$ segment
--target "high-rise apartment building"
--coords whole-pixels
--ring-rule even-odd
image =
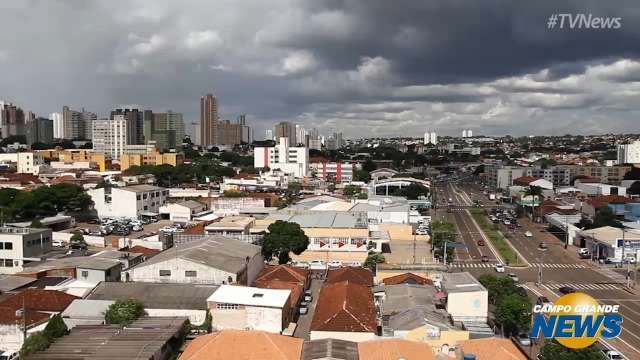
[[[265,134],[265,140],[274,140],[274,136],[273,129],[266,129]]]
[[[233,123],[229,120],[224,120],[217,123],[217,139],[216,144],[225,145],[236,145],[242,143],[242,125]]]
[[[640,140],[637,140],[628,144],[618,145],[617,154],[618,164],[640,164]]]
[[[130,107],[128,108],[118,108],[111,112],[111,119],[115,119],[116,116],[122,115],[127,121],[127,126],[128,136],[127,136],[129,143],[127,144],[140,145],[145,144],[144,135],[144,112],[134,107]]]
[[[242,114],[237,117],[237,122],[241,127],[241,141],[248,144],[252,143],[254,140],[254,135],[253,128],[247,125],[246,122],[246,114]]]
[[[52,143],[54,138],[53,133],[53,121],[46,118],[39,117],[29,121],[26,125],[26,136],[27,144],[39,143],[43,143],[48,144]]]
[[[473,137],[473,133],[472,130],[468,129],[467,132],[467,137]]]
[[[60,139],[64,138],[64,126],[62,113],[54,113],[56,112],[49,114],[49,120],[50,118],[53,122],[53,137],[56,139]]]
[[[87,112],[84,108],[80,111],[71,110],[68,106],[63,106],[62,115],[62,126],[63,134],[62,138],[67,139],[91,139],[92,133],[92,122],[97,120],[97,114],[91,112]]]
[[[298,178],[302,178],[308,175],[309,167],[309,152],[307,147],[289,147],[289,138],[281,137],[276,147],[258,147],[254,148],[254,168],[268,168],[272,170],[280,170],[287,174]]]
[[[296,127],[294,123],[288,122],[281,122],[276,124],[274,128],[274,138],[278,141],[283,138],[288,138],[288,143],[292,144],[297,141],[296,134]]]
[[[127,128],[129,123],[124,114],[113,115],[113,119],[101,119],[93,122],[92,137],[93,151],[103,153],[109,156],[113,159],[119,159],[121,155],[125,153],[127,145],[129,141],[128,137],[130,133]]]
[[[218,106],[216,97],[211,94],[207,94],[200,98],[200,137],[201,145],[204,147],[210,146],[218,143]]]
[[[425,132],[424,137],[424,144],[430,144],[437,145],[438,140],[437,139],[437,133],[435,132]]]
[[[0,135],[3,139],[9,136],[21,135],[25,135],[25,112],[19,107],[9,102],[0,101]]]
[[[155,113],[150,110],[145,110],[143,115],[144,123],[144,138],[146,143],[154,141],[157,148],[161,150],[176,149],[180,147],[185,136],[185,128],[182,113],[176,113],[169,110],[164,113]]]

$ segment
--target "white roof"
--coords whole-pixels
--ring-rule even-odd
[[[229,285],[222,285],[206,300],[209,302],[224,303],[268,307],[275,307],[282,308],[286,303],[292,290],[280,289],[268,289],[252,287]]]

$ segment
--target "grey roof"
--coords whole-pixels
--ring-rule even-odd
[[[136,192],[136,193],[141,192],[161,191],[163,188],[151,185],[146,185],[142,184],[144,185],[133,185],[124,187],[120,187],[116,189],[122,190]]]
[[[123,251],[113,250],[105,250],[91,256],[93,257],[111,259],[119,259],[124,258],[133,259],[144,256],[143,254],[139,253]]]
[[[95,300],[126,300],[130,298],[134,298],[143,302],[146,308],[155,309],[172,309],[203,310],[207,310],[207,299],[219,286],[184,284],[161,283],[107,282],[102,282],[85,298]]]
[[[303,345],[303,351],[302,360],[319,360],[323,359],[330,360],[358,360],[359,358],[358,347],[356,342],[334,339],[321,339],[319,340],[305,341]]]
[[[43,261],[45,262],[30,263],[24,267],[23,273],[28,273],[64,268],[80,268],[96,270],[108,270],[117,266],[121,266],[121,264],[118,260],[98,257],[77,256],[75,257],[69,257]]]
[[[0,293],[8,292],[17,289],[21,287],[32,283],[36,281],[37,279],[29,277],[13,275],[9,275],[0,279]]]
[[[187,207],[191,209],[195,209],[206,208],[206,205],[194,200],[189,200],[185,201],[179,202],[176,204]]]
[[[468,272],[461,272],[457,273],[447,273],[443,274],[444,277],[442,282],[443,290],[448,293],[459,292],[486,291],[483,285],[472,275]]]
[[[437,293],[436,289],[431,285],[401,284],[396,285],[388,285],[384,286],[385,292],[385,300],[382,306],[384,325],[395,330],[411,330],[426,324],[444,329],[452,328],[448,322],[448,315],[446,311],[441,309],[437,309],[434,303],[435,294]]]
[[[293,215],[275,214],[268,217],[278,220],[283,220],[297,223],[303,228],[368,228],[368,221],[365,213],[357,212],[318,211],[310,211],[303,214]]]
[[[259,246],[228,238],[221,236],[211,235],[209,236],[203,236],[204,240],[197,240],[182,244],[178,244],[176,247],[168,249],[156,255],[142,264],[137,265],[134,269],[151,265],[171,260],[178,258],[202,264],[229,272],[236,273],[244,269],[246,265],[246,257],[251,258],[261,253],[261,247]]]
[[[110,305],[114,303],[114,301],[108,300],[97,300],[79,299],[75,299],[62,313],[63,318],[71,318],[75,319],[84,318],[84,319],[91,318],[104,318],[104,314]]]
[[[187,319],[186,317],[156,317],[152,318],[144,317],[123,328],[116,325],[81,325],[74,327],[70,334],[60,337],[46,349],[29,355],[29,359],[40,360],[50,359],[69,360],[125,360],[134,359],[143,360],[156,358],[157,354],[172,349],[167,349],[168,343],[182,331]]]

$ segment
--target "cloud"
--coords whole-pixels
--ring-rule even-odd
[[[298,74],[308,72],[316,68],[318,64],[312,53],[308,51],[297,51],[292,53],[283,59],[282,66],[282,74],[285,75],[294,74]]]
[[[188,49],[195,50],[199,50],[205,48],[210,48],[218,46],[222,43],[222,40],[218,33],[212,30],[207,30],[203,31],[199,31],[189,32],[186,37],[185,41],[185,45]]]

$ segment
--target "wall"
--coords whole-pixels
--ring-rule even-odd
[[[201,325],[205,322],[207,310],[177,309],[153,309],[145,308],[147,315],[151,317],[188,317],[191,324],[197,326]]]
[[[247,319],[246,309],[242,306],[236,310],[222,310],[216,309],[216,303],[209,303],[209,307],[212,318],[212,324],[213,330],[232,329],[239,329],[244,330],[248,328]]]
[[[96,247],[106,247],[105,238],[101,236],[83,235],[84,239],[88,245]],[[60,240],[69,243],[73,233],[61,232],[53,232],[52,236],[53,240]]]
[[[362,342],[376,339],[375,333],[371,332],[345,332],[323,331],[313,331],[313,329],[310,333],[310,340],[327,339],[327,338],[344,340],[349,341],[358,342]]]
[[[486,321],[488,314],[488,296],[487,291],[471,291],[467,292],[457,292],[449,293],[447,299],[447,311],[456,322],[457,319],[470,318],[476,318],[481,321]]]
[[[163,262],[151,264],[143,264],[133,268],[128,271],[131,281],[148,282],[190,283],[197,284],[220,284],[227,283],[228,277],[232,277],[232,282],[236,283],[236,275],[204,265],[178,258],[167,260]],[[171,276],[162,277],[158,274],[160,270],[171,270]],[[185,277],[185,270],[193,271],[197,271],[197,277]]]

